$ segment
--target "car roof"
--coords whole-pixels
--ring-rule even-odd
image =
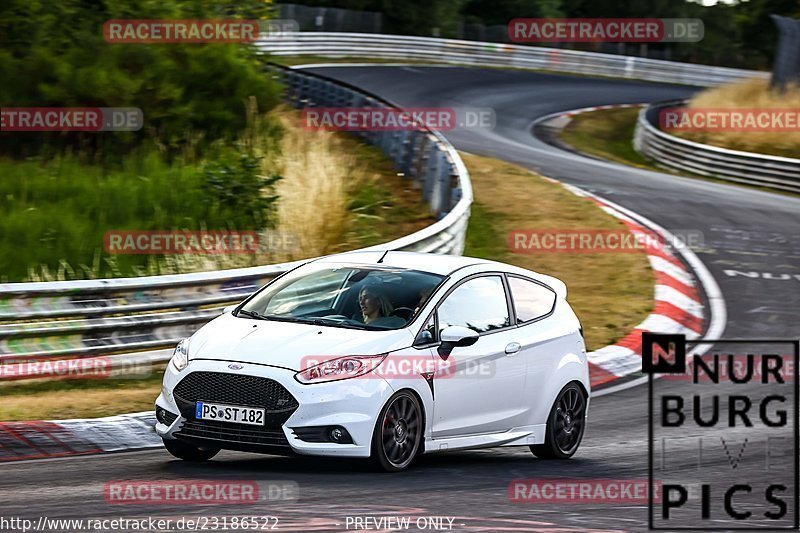
[[[379,251],[359,251],[342,253],[328,256],[318,259],[315,263],[354,264],[368,266],[379,266],[412,269],[446,276],[459,269],[468,266],[482,264],[490,264],[495,263],[486,260],[461,256],[428,253],[396,251],[377,250]],[[386,252],[382,262],[377,263]]]
[[[446,276],[461,268],[478,266],[487,271],[498,271],[521,275],[535,279],[549,286],[558,293],[560,297],[566,299],[567,295],[567,288],[565,283],[558,278],[516,266],[491,260],[462,256],[428,253],[394,251],[378,250],[376,251],[356,251],[332,255],[320,258],[314,263],[349,265],[393,267],[397,268],[410,269]],[[377,263],[383,256],[383,262]]]

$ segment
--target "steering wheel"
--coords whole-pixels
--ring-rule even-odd
[[[391,312],[390,316],[395,316],[403,319],[407,321],[411,319],[414,314],[414,310],[410,308],[406,307],[398,307]]]

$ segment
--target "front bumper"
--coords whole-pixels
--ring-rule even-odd
[[[161,392],[156,401],[156,407],[180,416],[170,423],[158,422],[155,427],[157,434],[166,439],[176,438],[226,449],[275,453],[352,457],[369,457],[372,434],[379,413],[394,391],[387,381],[377,375],[373,375],[333,382],[308,385],[301,384],[294,379],[295,371],[262,365],[238,363],[242,368],[237,370],[229,368],[231,361],[195,360],[179,373],[171,364],[167,366]],[[298,404],[285,421],[263,431],[254,426],[238,430],[225,423],[217,422],[218,432],[201,421],[197,421],[184,403],[180,405],[174,394],[175,386],[190,374],[198,372],[210,372],[240,376],[252,376],[274,380],[287,390]],[[340,426],[345,428],[352,438],[353,444],[339,444],[331,442],[307,442],[295,436],[293,429],[319,426]],[[204,437],[198,440],[196,429],[205,425]],[[208,398],[195,398],[195,400],[214,401]],[[249,406],[258,407],[257,401]]]

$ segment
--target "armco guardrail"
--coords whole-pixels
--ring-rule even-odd
[[[637,122],[634,139],[634,146],[639,152],[655,161],[659,165],[676,171],[688,171],[696,174],[787,191],[800,192],[800,159],[796,159],[731,150],[690,141],[667,133],[659,129],[659,116],[662,110],[686,105],[685,99],[654,104],[642,109]]]
[[[554,48],[422,37],[350,33],[300,32],[287,34],[257,43],[260,49],[273,55],[302,56],[379,58],[392,60],[419,61],[513,68],[542,69],[560,72],[637,79],[661,82],[705,86],[717,85],[745,77],[768,77],[770,73],[609,54],[595,53]]]
[[[223,307],[240,301],[272,279],[302,262],[203,273],[120,279],[37,283],[0,283],[0,377],[21,377],[3,370],[2,366],[13,361],[45,361],[57,358],[89,358],[103,356],[122,365],[166,360],[171,353],[167,349],[220,313]],[[462,254],[472,198],[472,192],[467,171],[456,151],[440,133],[423,130],[394,132],[369,132],[361,134],[367,142],[380,147],[393,161],[397,170],[418,184],[425,199],[440,220],[420,231],[388,243],[368,248]],[[353,87],[322,76],[275,66],[271,72],[285,82],[287,101],[297,108],[313,106],[394,107],[392,103]],[[31,377],[37,376],[46,365],[27,365]]]

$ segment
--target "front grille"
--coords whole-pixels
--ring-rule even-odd
[[[238,443],[257,446],[269,446],[290,447],[282,429],[266,429],[260,426],[205,420],[187,420],[175,435],[179,437],[206,439],[218,441],[224,446],[224,442],[233,443]]]
[[[180,381],[174,390],[174,396],[178,399],[193,403],[197,401],[202,401],[240,406],[261,407],[269,411],[280,412],[297,409],[298,405],[297,401],[286,388],[276,381],[271,379],[253,376],[213,372],[193,372]]]
[[[225,447],[235,444],[251,446],[273,446],[289,448],[289,444],[282,430],[282,426],[299,406],[298,402],[284,386],[272,379],[253,376],[213,372],[193,372],[181,380],[174,389],[173,394],[181,413],[187,420],[175,435],[179,437],[212,440]],[[262,408],[266,409],[264,426],[258,426],[211,420],[195,420],[195,406],[198,401],[248,407]]]

